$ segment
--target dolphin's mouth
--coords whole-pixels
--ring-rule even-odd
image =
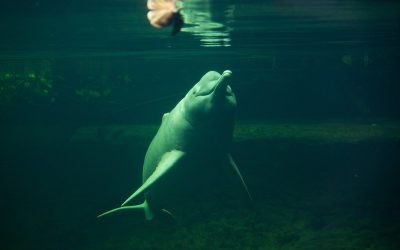
[[[226,95],[228,96],[232,96],[233,94],[232,88],[228,85],[227,84],[226,91]]]
[[[226,80],[228,78],[232,75],[232,72],[229,70],[225,70],[221,75],[219,79],[218,79],[212,92],[217,94],[222,93],[220,94],[225,94],[226,96],[233,95],[232,89],[231,88]]]

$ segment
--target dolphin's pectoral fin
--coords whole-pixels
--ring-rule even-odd
[[[121,206],[121,207],[137,196],[148,190],[153,184],[176,164],[185,154],[183,151],[176,150],[172,150],[172,151],[166,153],[162,156],[160,161],[154,171],[142,185],[142,186],[137,189],[129,198],[125,200]]]
[[[250,200],[252,200],[252,198],[249,191],[247,186],[241,174],[239,169],[233,159],[231,155],[229,153],[227,156],[229,164],[234,170],[240,179],[242,183],[244,188],[246,191],[248,195]]]
[[[167,214],[171,217],[176,221],[177,221],[177,220],[174,214],[169,211],[165,209],[162,209],[161,211]]]
[[[97,216],[97,218],[104,217],[102,216],[108,215],[112,213],[124,210],[139,209],[143,209],[144,211],[146,220],[150,220],[153,219],[154,215],[150,208],[149,207],[147,201],[145,200],[142,204],[130,206],[125,206],[116,208],[103,213]]]

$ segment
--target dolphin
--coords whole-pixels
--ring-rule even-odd
[[[226,70],[221,74],[214,71],[207,72],[189,91],[170,112],[163,115],[161,124],[155,136],[149,146],[144,159],[143,172],[143,184],[124,201],[121,206],[98,215],[100,217],[122,210],[133,209],[142,209],[147,220],[153,219],[156,213],[161,211],[175,217],[166,207],[175,197],[179,199],[180,195],[176,195],[176,191],[183,191],[192,192],[191,186],[197,181],[208,183],[198,174],[200,169],[206,171],[206,177],[210,163],[226,163],[238,177],[251,200],[250,194],[242,176],[230,153],[232,141],[234,124],[234,116],[237,105],[236,98],[227,80],[232,74],[231,70]],[[145,200],[140,205],[128,205],[128,203],[144,193]]]

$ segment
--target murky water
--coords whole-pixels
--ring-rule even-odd
[[[172,37],[170,28],[156,29],[149,25],[145,1],[112,0],[38,1],[14,1],[0,4],[0,117],[1,121],[0,166],[3,219],[2,238],[5,249],[397,249],[400,232],[398,189],[400,139],[399,112],[400,4],[394,1],[238,1],[186,0],[182,14],[186,22],[180,33]],[[140,213],[127,213],[97,220],[98,214],[119,204],[132,191],[140,185],[143,157],[164,113],[169,111],[208,70],[222,71],[227,69],[233,72],[230,84],[238,99],[237,124],[234,136],[233,154],[254,198],[253,202],[248,201],[236,179],[228,174],[223,185],[214,188],[189,216],[176,223],[164,218],[148,223]]]

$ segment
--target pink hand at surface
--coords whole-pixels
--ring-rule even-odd
[[[147,6],[149,10],[147,17],[149,21],[152,26],[158,28],[162,28],[173,24],[173,30],[172,35],[174,35],[179,31],[183,24],[182,17],[179,12],[181,10],[181,6],[182,2],[175,0],[147,0]]]
[[[174,16],[175,13],[168,10],[162,9],[158,10],[154,10],[150,11],[147,13],[147,17],[150,23],[153,27],[160,28],[170,25],[172,23]]]
[[[159,10],[163,9],[164,10],[168,10],[172,12],[178,12],[179,10],[176,6],[176,4],[177,0],[148,0],[147,2],[147,6],[149,10]]]

